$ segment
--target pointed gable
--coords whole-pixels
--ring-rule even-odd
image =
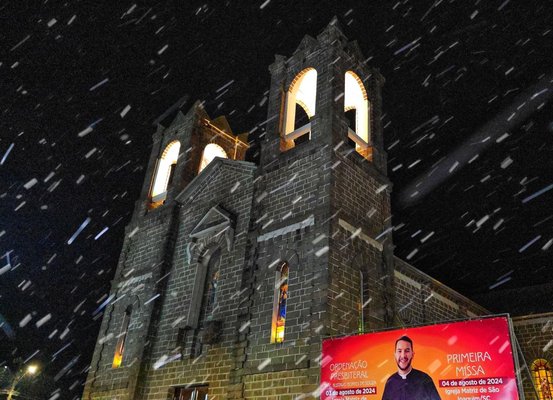
[[[196,239],[218,234],[225,231],[234,229],[235,221],[235,216],[227,211],[219,205],[216,205],[209,210],[192,230],[189,236]]]
[[[297,48],[294,52],[294,54],[304,51],[308,49],[315,48],[317,45],[317,40],[311,36],[309,35],[305,35],[304,37]]]
[[[182,205],[186,205],[192,203],[199,194],[214,181],[217,175],[222,172],[223,169],[228,168],[233,170],[237,177],[241,174],[253,174],[256,168],[255,164],[251,162],[228,159],[217,157],[205,167],[205,169],[198,175],[176,196],[175,200]]]
[[[333,44],[338,41],[342,44],[346,44],[348,40],[343,32],[336,16],[335,15],[330,22],[321,33],[317,36],[317,40],[321,43]]]

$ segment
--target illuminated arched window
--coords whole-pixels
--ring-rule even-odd
[[[539,396],[539,400],[552,400],[553,398],[552,394],[553,390],[553,376],[551,366],[547,360],[543,359],[537,359],[533,361],[531,368],[535,387],[537,392]]]
[[[297,75],[292,82],[286,95],[285,115],[284,126],[284,140],[289,143],[289,147],[304,141],[309,140],[311,128],[309,120],[315,115],[316,111],[317,70],[311,68],[306,68]]]
[[[356,150],[363,155],[365,155],[363,151],[367,149],[369,145],[369,125],[370,105],[365,88],[362,81],[356,74],[351,71],[346,71],[345,76],[344,111],[346,115],[346,119],[348,123],[348,137],[355,142]]]
[[[151,207],[154,208],[162,204],[165,200],[168,187],[172,182],[178,158],[180,147],[180,142],[176,140],[168,144],[158,161],[150,195],[151,199]]]
[[[288,297],[288,286],[289,268],[288,263],[283,262],[277,270],[275,282],[275,288],[272,323],[271,338],[271,343],[280,343],[284,341],[286,314],[286,305]]]
[[[117,368],[121,366],[123,358],[128,331],[132,309],[131,304],[126,308],[125,312],[118,337],[117,338],[117,342],[114,356],[112,366],[112,368]]]
[[[213,143],[209,143],[204,149],[200,163],[198,174],[216,157],[228,158],[227,154],[224,149],[220,146]]]

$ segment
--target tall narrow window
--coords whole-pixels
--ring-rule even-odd
[[[363,333],[364,331],[364,322],[365,324],[364,317],[364,279],[363,272],[359,270],[359,277],[360,281],[359,290],[359,296],[360,296],[358,304],[358,333]]]
[[[195,275],[192,296],[191,296],[186,325],[195,329],[205,327],[204,322],[214,319],[214,315],[218,307],[218,301],[220,278],[220,268],[221,252],[220,248],[214,247],[209,247],[202,255],[199,261]]]
[[[316,107],[317,71],[312,68],[306,68],[297,75],[292,82],[288,91],[286,97],[283,139],[286,144],[285,148],[290,148],[299,143],[309,140],[311,129],[310,119],[315,115]]]
[[[208,400],[208,386],[198,386],[196,387],[179,387],[175,388],[175,393],[172,400]]]
[[[163,204],[166,198],[168,185],[172,182],[174,173],[178,158],[180,147],[180,142],[175,140],[169,143],[158,160],[150,195],[151,200],[150,207],[155,208]]]
[[[531,368],[534,380],[534,384],[537,392],[539,396],[539,400],[553,400],[553,376],[551,366],[547,360],[543,359],[537,359],[533,361]]]
[[[286,316],[286,305],[288,297],[288,286],[289,268],[288,263],[284,262],[279,267],[276,274],[274,302],[273,309],[273,318],[271,334],[271,343],[280,343],[284,341]]]
[[[357,151],[364,156],[367,156],[369,152],[369,135],[370,131],[369,126],[369,117],[370,105],[365,88],[362,81],[356,74],[351,71],[346,71],[345,76],[344,111],[348,125],[348,138],[355,143],[355,147]]]
[[[214,143],[210,143],[204,148],[201,159],[198,173],[200,173],[215,157],[228,158],[227,154],[224,149],[220,146]]]
[[[207,285],[205,304],[205,320],[213,320],[213,315],[217,308],[217,293],[219,284],[220,272],[220,267],[221,253],[218,248],[211,256],[208,263],[207,272],[207,278],[206,287]]]
[[[128,331],[132,309],[131,304],[126,308],[122,323],[116,346],[115,352],[112,365],[112,368],[119,368],[122,363]]]

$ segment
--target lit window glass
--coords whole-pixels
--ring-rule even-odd
[[[273,320],[271,338],[271,343],[280,343],[284,341],[286,316],[286,305],[288,298],[288,283],[289,269],[287,263],[283,263],[277,272],[276,276],[275,293],[275,301],[273,313]]]
[[[553,398],[552,394],[553,388],[553,376],[550,363],[544,359],[536,359],[532,364],[531,368],[534,380],[534,384],[537,392],[539,396],[539,400],[552,400]]]
[[[120,332],[118,336],[118,339],[112,365],[112,368],[118,368],[121,366],[123,358],[130,320],[131,312],[132,308],[129,305],[125,311],[125,312]]]

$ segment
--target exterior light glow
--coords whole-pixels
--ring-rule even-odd
[[[281,343],[284,341],[285,333],[286,311],[286,305],[288,297],[288,284],[289,268],[288,263],[284,262],[276,273],[276,279],[274,303],[273,308],[273,319],[271,337],[271,343]]]
[[[369,143],[369,104],[366,91],[360,78],[351,71],[347,71],[345,74],[344,111],[348,111],[354,109],[356,110],[355,134],[366,143]]]
[[[201,161],[200,163],[199,172],[201,172],[215,157],[228,158],[228,157],[224,149],[220,146],[214,143],[210,143],[205,147],[203,152]]]
[[[158,161],[158,164],[154,182],[153,185],[151,195],[152,198],[166,191],[171,171],[171,166],[177,163],[178,156],[180,148],[180,142],[174,141],[169,144],[165,150],[162,156]]]
[[[29,365],[27,368],[27,372],[32,375],[33,375],[38,371],[38,367],[35,365]]]
[[[316,114],[317,71],[312,68],[307,68],[298,74],[290,86],[286,99],[285,133],[287,135],[295,131],[295,118],[296,104],[302,107],[310,119]]]
[[[317,73],[315,69],[311,69],[302,76],[297,84],[297,90],[295,94],[296,101],[305,111],[309,118],[313,117],[315,115],[316,95]]]

